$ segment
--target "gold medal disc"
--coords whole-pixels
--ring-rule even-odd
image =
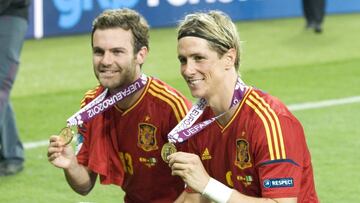
[[[60,131],[59,136],[62,140],[64,143],[64,145],[68,145],[71,141],[74,135],[73,131],[70,129],[72,128],[66,127],[64,128]]]
[[[168,163],[169,162],[167,158],[170,155],[176,152],[177,152],[176,146],[172,143],[165,143],[162,148],[161,151],[161,156],[164,161],[164,162]]]

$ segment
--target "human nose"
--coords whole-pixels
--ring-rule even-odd
[[[182,75],[187,76],[193,75],[195,72],[195,64],[193,62],[189,61],[187,63],[182,65],[181,68]]]
[[[111,65],[113,62],[113,55],[112,57],[111,53],[107,52],[105,52],[101,60],[101,63],[106,66],[107,65]]]

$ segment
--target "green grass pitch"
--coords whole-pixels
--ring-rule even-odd
[[[303,29],[304,23],[302,18],[239,22],[237,24],[243,44],[240,70],[242,77],[247,84],[255,86],[278,97],[287,104],[291,104],[356,96],[360,96],[360,14],[327,15],[323,34],[319,35]],[[65,124],[66,119],[77,110],[84,92],[97,84],[93,75],[89,34],[76,36],[50,38],[39,40],[27,40],[23,49],[19,74],[11,95],[21,137],[24,143],[45,140],[52,134],[57,133]],[[360,103],[299,111],[294,112],[304,126],[313,161],[317,191],[321,202],[360,202],[360,172],[360,127]],[[60,202],[64,203],[87,202],[122,202],[123,192],[117,186],[105,186],[98,184],[88,196],[83,197],[72,191],[65,181],[62,171],[48,163],[46,155],[47,146],[26,150],[25,170],[18,175],[10,177],[0,177],[0,202],[24,203]],[[176,54],[176,30],[173,28],[151,29],[150,54],[143,68],[144,73],[158,77],[175,87],[191,98],[187,87],[179,73],[179,65]]]

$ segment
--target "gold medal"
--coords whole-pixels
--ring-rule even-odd
[[[74,135],[73,131],[70,129],[72,128],[66,127],[62,129],[59,134],[60,139],[64,142],[64,145],[68,145],[71,141]]]
[[[167,159],[168,156],[176,152],[177,152],[176,147],[173,143],[165,143],[162,148],[161,151],[161,156],[163,160],[167,163],[170,162]]]

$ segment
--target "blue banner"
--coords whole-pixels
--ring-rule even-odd
[[[174,26],[182,17],[188,13],[196,11],[205,11],[213,9],[222,10],[231,16],[234,21],[277,18],[302,16],[301,0],[47,0],[41,2],[43,15],[42,16],[42,21],[35,22],[34,17],[34,5],[31,6],[30,19],[30,26],[27,37],[34,37],[34,27],[37,22],[42,24],[35,27],[41,27],[40,35],[47,36],[87,33],[91,31],[91,24],[94,18],[105,9],[110,9],[127,7],[138,11],[147,19],[151,27],[157,27]],[[332,0],[327,2],[327,14],[334,13],[360,12],[360,0]],[[40,2],[38,0],[33,3]]]

